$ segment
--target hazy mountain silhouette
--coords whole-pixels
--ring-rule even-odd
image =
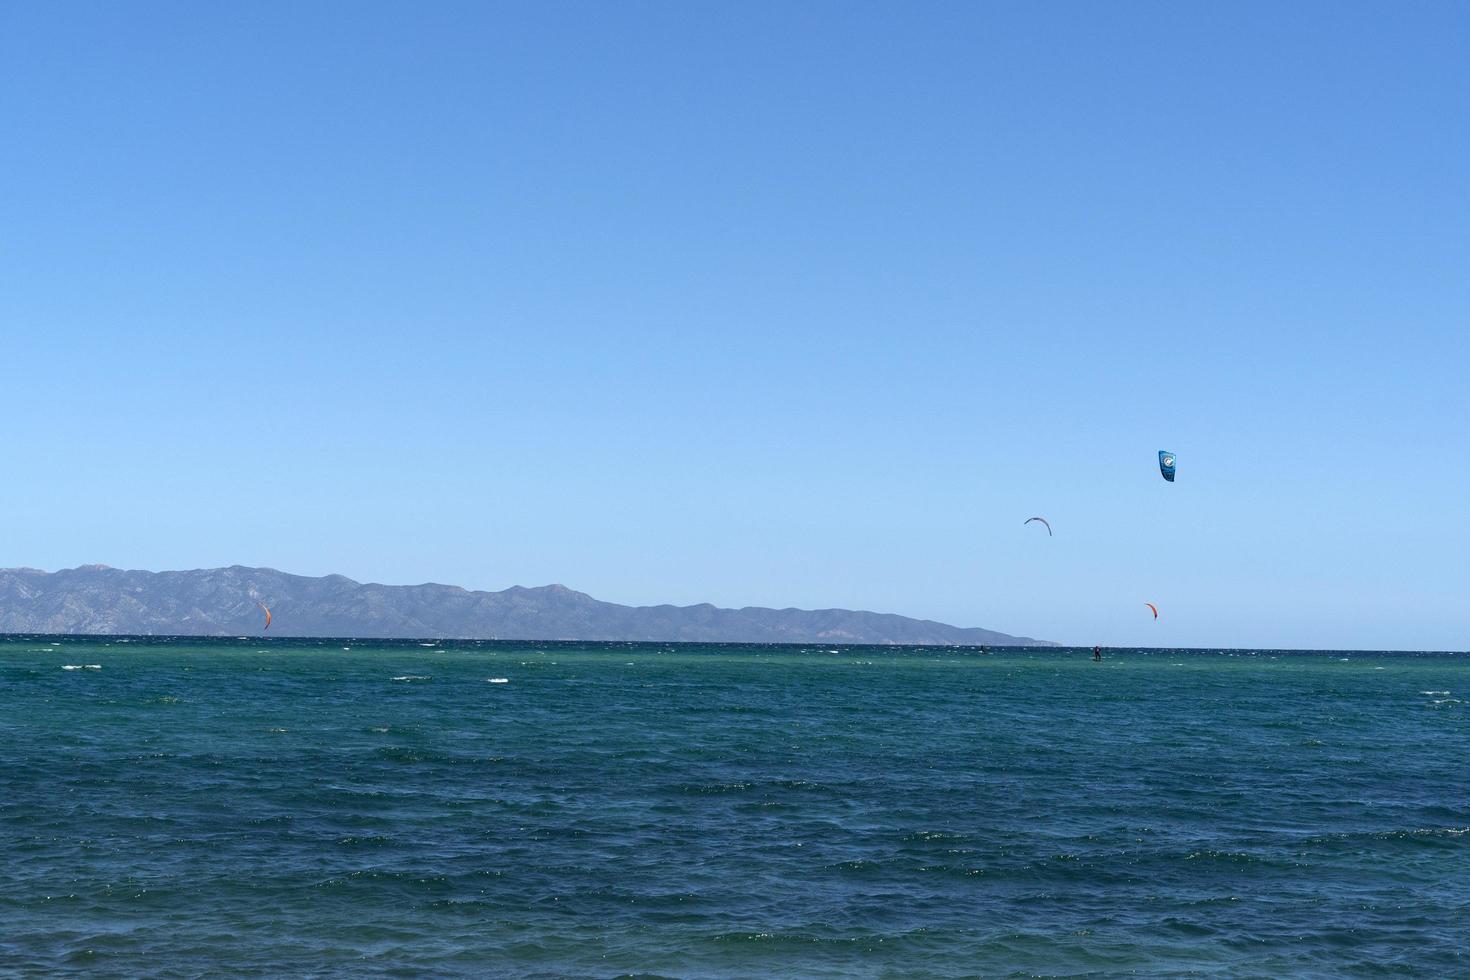
[[[260,632],[265,619],[256,602],[266,602],[274,616],[270,635],[742,642],[829,642],[836,643],[1045,645],[1045,641],[887,614],[837,609],[813,610],[759,608],[725,609],[711,605],[630,607],[601,601],[559,585],[481,593],[439,584],[392,586],[357,582],[343,576],[305,577],[265,568],[233,567],[158,573],[90,565],[51,573],[27,568],[0,570],[0,632],[186,635],[236,635]]]

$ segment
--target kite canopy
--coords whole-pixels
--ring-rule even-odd
[[[1152,603],[1147,602],[1144,604],[1150,608],[1153,614],[1154,619],[1157,620],[1158,616],[1158,611],[1156,606]]]
[[[1038,516],[1030,518],[1023,522],[1023,526],[1034,521],[1042,523],[1046,527],[1049,536],[1053,536],[1051,527],[1048,521],[1043,517]]]
[[[1172,483],[1175,479],[1176,465],[1176,460],[1175,455],[1171,452],[1162,450],[1158,452],[1159,460],[1159,467],[1162,475],[1165,480]]]
[[[270,609],[262,602],[257,602],[258,606],[264,611],[266,617],[263,630],[268,630],[271,624],[272,616]]]

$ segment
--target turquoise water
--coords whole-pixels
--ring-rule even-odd
[[[1094,975],[1357,976],[1470,974],[1470,713],[1470,656],[1113,651],[1101,665],[1080,651],[964,651],[574,644],[64,640],[13,637],[0,642],[0,966],[4,974],[190,975],[829,976]]]

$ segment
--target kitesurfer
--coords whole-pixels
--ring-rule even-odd
[[[1102,654],[1100,646],[1094,646],[1092,660],[1099,663],[1102,659]]]

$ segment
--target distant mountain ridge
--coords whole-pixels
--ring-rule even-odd
[[[259,633],[264,621],[257,602],[268,604],[274,617],[270,635],[382,638],[388,637],[607,640],[686,642],[814,642],[918,645],[1052,645],[1046,641],[888,614],[838,609],[814,610],[665,605],[634,607],[601,601],[559,585],[485,592],[438,584],[395,586],[356,582],[341,575],[308,578],[271,569],[242,567],[156,572],[88,565],[51,573],[31,568],[0,569],[0,633],[231,635]]]

